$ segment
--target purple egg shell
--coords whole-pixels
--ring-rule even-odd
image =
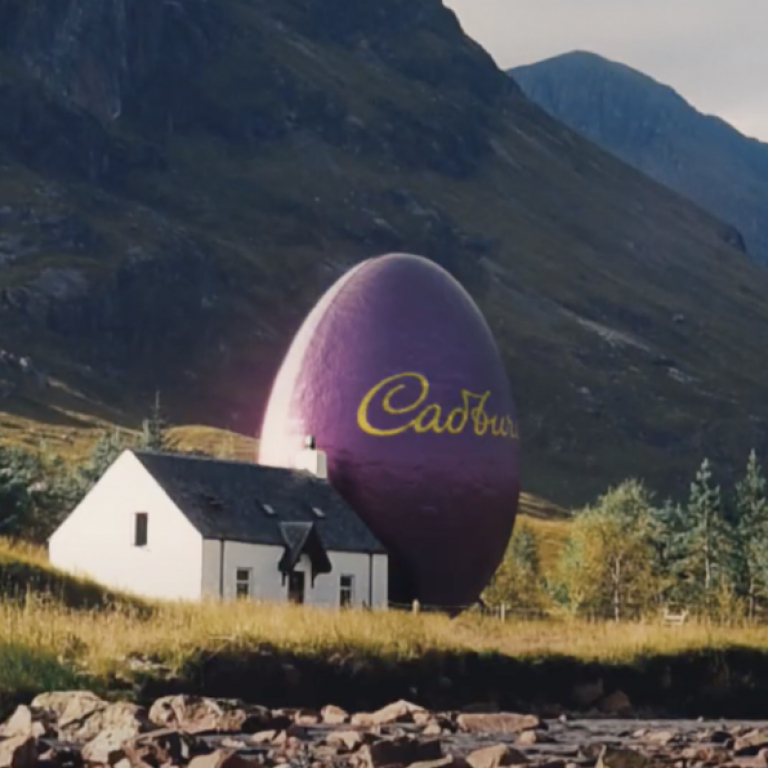
[[[315,436],[317,447],[328,454],[329,480],[390,552],[390,601],[405,602],[418,598],[422,604],[448,608],[466,606],[475,601],[499,565],[512,532],[519,496],[519,444],[516,414],[504,366],[487,323],[469,294],[443,269],[425,258],[406,254],[392,254],[365,261],[340,278],[317,303],[298,332],[276,378],[264,418],[258,461],[275,466],[292,466],[307,434]]]

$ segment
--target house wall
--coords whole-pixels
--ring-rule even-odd
[[[270,546],[227,541],[224,545],[223,594],[225,599],[233,599],[236,595],[236,573],[239,568],[251,568],[251,595],[254,600],[285,602],[288,597],[288,582],[284,584],[278,565],[284,551],[282,546]],[[306,573],[305,590],[305,604],[312,605],[339,606],[340,597],[340,575],[354,576],[353,606],[371,605],[369,590],[369,570],[371,559],[367,554],[330,551],[328,555],[332,565],[331,573],[318,575],[312,587],[310,578],[311,567],[307,557],[303,556],[295,568]],[[217,598],[220,594],[221,541],[205,540],[204,545],[203,595]],[[385,555],[373,556],[372,582],[373,608],[383,608],[387,607],[388,591],[387,559]]]
[[[90,577],[110,587],[127,590],[143,596],[173,599],[197,599],[201,596],[203,540],[201,536],[131,452],[123,452],[49,540],[49,557],[54,566]],[[148,534],[146,547],[134,546],[135,516],[137,512],[148,512]]]

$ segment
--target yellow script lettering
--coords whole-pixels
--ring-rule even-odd
[[[474,435],[482,436],[487,434],[497,437],[518,438],[516,426],[510,415],[490,415],[485,410],[486,403],[491,394],[490,390],[479,395],[463,388],[460,392],[462,404],[449,412],[444,421],[441,421],[443,412],[441,406],[435,403],[426,403],[429,392],[429,383],[426,377],[416,372],[404,372],[383,379],[366,393],[360,403],[357,413],[357,425],[366,433],[377,436],[391,436],[403,433],[410,429],[419,434],[430,432],[438,434],[445,432],[455,435],[463,433],[471,418]],[[376,411],[391,416],[412,416],[407,422],[386,428],[372,423],[371,417]],[[395,399],[400,400],[405,397],[405,404],[396,404]],[[470,399],[479,401],[470,409]]]

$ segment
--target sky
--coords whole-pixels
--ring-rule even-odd
[[[444,4],[455,12],[465,32],[484,47],[503,69],[534,62],[576,49],[590,51],[639,70],[674,89],[701,112],[717,115],[748,135],[768,142],[768,0],[444,0]]]

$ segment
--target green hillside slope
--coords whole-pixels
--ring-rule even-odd
[[[0,0],[0,270],[0,347],[11,353],[0,360],[0,406],[8,423],[69,431],[71,441],[97,421],[136,426],[159,387],[173,422],[227,427],[250,436],[258,431],[268,388],[294,331],[320,294],[350,266],[368,256],[401,249],[432,257],[459,277],[485,312],[502,349],[521,415],[525,489],[563,504],[581,503],[625,475],[642,474],[660,489],[674,490],[706,453],[726,470],[741,467],[749,447],[766,448],[768,413],[762,376],[768,362],[768,275],[739,250],[735,230],[600,150],[535,107],[460,27],[439,0],[395,0],[378,6],[343,0],[184,0],[166,5],[144,0],[63,0],[54,6],[40,0]]]

